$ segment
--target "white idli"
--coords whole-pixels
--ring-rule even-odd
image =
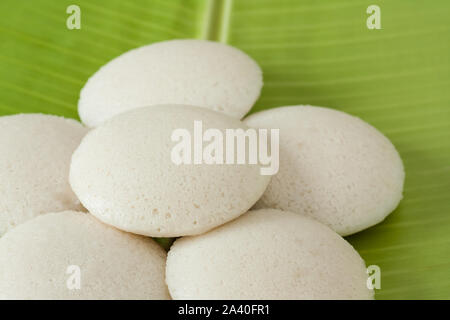
[[[329,226],[341,235],[349,235],[379,223],[396,208],[402,198],[404,171],[400,156],[390,141],[373,127],[360,119],[339,111],[321,107],[301,106],[292,106],[273,109],[257,113],[244,120],[249,126],[259,128],[280,128],[280,167],[263,196],[257,204],[255,208],[276,208],[308,215]]]
[[[68,179],[71,155],[87,131],[79,122],[61,117],[39,114],[21,114],[0,117],[0,236],[13,227],[41,213],[69,210],[82,210],[82,206],[69,186]]]
[[[202,235],[182,238],[175,241],[168,254],[166,270],[166,279],[172,299],[350,299],[373,299],[373,291],[367,288],[367,275],[364,262],[350,244],[326,226],[307,217],[293,213],[270,209],[263,209],[250,212],[231,222]]]
[[[262,85],[262,72],[256,62],[240,50],[227,45],[215,42],[200,40],[172,40],[152,44],[129,51],[116,58],[105,65],[92,76],[81,91],[78,106],[79,115],[83,123],[91,127],[95,127],[115,115],[134,108],[162,104],[180,104],[195,105],[221,112],[240,119],[249,111],[259,96]]]
[[[166,254],[164,250],[151,239],[123,232],[103,224],[89,214],[70,211],[46,214],[29,221],[8,232],[0,241],[0,299],[170,299],[164,279]]]
[[[70,182],[73,189],[85,207],[94,215],[104,222],[126,231],[154,237],[170,237],[199,234],[237,217],[247,211],[262,195],[270,180],[270,176],[260,175],[260,165],[240,164],[176,164],[172,162],[171,153],[177,142],[172,142],[171,137],[175,129],[187,129],[194,141],[194,121],[201,119],[204,133],[208,128],[218,129],[225,135],[225,129],[247,128],[241,121],[213,111],[190,106],[178,105],[164,105],[136,109],[119,115],[90,132],[84,139],[73,155],[70,173]]]

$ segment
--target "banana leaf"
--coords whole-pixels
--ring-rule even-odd
[[[72,0],[1,0],[0,5],[0,115],[28,112],[40,112],[78,118],[76,109],[79,92],[86,80],[103,64],[127,50],[153,42],[176,38],[201,38],[225,42],[242,49],[258,61],[264,72],[265,84],[261,96],[251,112],[284,105],[307,104],[331,107],[353,114],[369,122],[391,139],[404,159],[406,174],[404,198],[400,205],[383,223],[347,238],[369,265],[379,265],[381,272],[381,289],[376,290],[376,299],[450,299],[450,2],[446,0],[379,0],[381,29],[369,29],[366,22],[370,15],[366,10],[374,1],[358,0],[141,0],[126,1],[114,0],[79,0],[75,3],[81,8],[81,29],[69,30],[65,24],[69,15],[66,11]],[[170,240],[162,240],[167,246]]]

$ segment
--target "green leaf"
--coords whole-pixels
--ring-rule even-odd
[[[66,20],[69,16],[65,9],[74,2],[70,0],[37,0],[32,3],[28,1],[1,0],[0,8],[0,115],[22,112],[40,112],[57,114],[69,117],[77,118],[77,103],[79,92],[86,80],[101,66],[113,58],[130,49],[153,42],[176,38],[189,38],[202,36],[206,3],[202,1],[189,0],[169,1],[131,1],[109,0],[97,1],[87,0],[75,1],[81,9],[81,30],[69,30],[66,26]]]
[[[265,83],[261,97],[251,112],[283,105],[308,104],[332,107],[358,116],[374,125],[392,140],[404,160],[406,175],[404,199],[398,209],[381,224],[348,238],[368,264],[380,265],[381,271],[381,289],[376,292],[377,299],[450,299],[450,89],[450,24],[450,3],[445,0],[402,0],[380,1],[350,0],[246,0],[224,1],[184,0],[123,1],[115,0],[80,0],[75,3],[82,8],[82,30],[67,30],[66,25],[68,0],[39,0],[33,1],[1,0],[0,8],[0,115],[22,112],[43,112],[77,118],[76,106],[79,92],[84,83],[100,66],[126,50],[152,42],[175,38],[205,38],[226,42],[245,51],[259,62],[264,71]],[[376,3],[381,9],[381,30],[369,30],[366,25],[367,7]]]
[[[154,240],[166,250],[168,251],[170,248],[175,239],[173,238],[154,238]]]

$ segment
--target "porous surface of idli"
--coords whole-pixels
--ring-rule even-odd
[[[20,114],[0,117],[0,236],[13,227],[42,213],[69,210],[82,210],[82,206],[71,189],[68,180],[71,155],[87,131],[79,122],[61,117],[39,114]]]
[[[133,108],[162,104],[182,104],[195,105],[222,112],[240,119],[248,112],[259,96],[262,85],[262,72],[256,62],[240,50],[227,45],[215,42],[200,40],[170,40],[141,47],[127,52],[112,60],[95,73],[88,81],[81,91],[78,106],[79,115],[83,123],[91,127],[97,126],[108,118]]]
[[[402,198],[402,193],[405,174],[400,156],[390,141],[376,129],[360,119],[345,113],[327,108],[307,106],[292,106],[277,108],[257,113],[245,119],[245,123],[254,128],[280,128],[280,167],[278,172],[272,179],[266,191],[254,208],[275,208],[309,215],[329,226],[341,235],[349,235],[379,223],[396,208]]]
[[[225,130],[237,128],[248,129],[241,121],[217,112],[201,108],[182,105],[163,105],[136,109],[119,115],[90,132],[84,139],[73,155],[70,174],[70,182],[73,189],[85,207],[93,214],[104,222],[126,231],[156,237],[170,237],[199,234],[233,219],[246,212],[262,195],[270,180],[270,176],[260,175],[260,165],[242,164],[176,164],[171,159],[172,150],[178,143],[170,140],[175,129],[187,129],[191,136],[192,146],[194,145],[194,121],[202,121],[203,132],[210,128],[218,129],[225,137]],[[193,146],[191,158],[195,157]]]
[[[181,238],[175,241],[168,254],[166,270],[166,279],[172,299],[330,299],[373,299],[373,291],[367,288],[367,276],[364,262],[352,246],[328,227],[308,217],[289,212],[271,209],[262,209],[249,212],[235,220],[202,235]]]
[[[102,223],[89,214],[71,211],[45,214],[31,220],[13,229],[0,239],[0,299],[170,299],[164,279],[166,254],[164,250],[151,239],[127,233],[106,225]]]

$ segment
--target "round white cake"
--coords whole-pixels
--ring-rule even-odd
[[[367,276],[364,262],[352,246],[336,233],[326,226],[308,217],[289,212],[271,209],[262,209],[249,212],[237,219],[202,235],[181,238],[175,241],[168,254],[166,270],[166,279],[172,299],[351,299],[373,299],[373,291],[367,288]]]
[[[95,73],[88,81],[81,91],[78,106],[79,115],[83,123],[91,127],[95,127],[115,115],[134,108],[162,104],[180,104],[195,105],[221,112],[240,119],[249,111],[259,96],[262,86],[262,72],[256,62],[240,50],[227,45],[215,42],[200,40],[172,40],[152,44],[129,51],[112,60]]]
[[[392,143],[382,134],[373,127],[360,119],[345,113],[328,108],[305,106],[290,106],[277,108],[257,113],[245,119],[245,123],[254,128],[280,128],[280,170],[272,179],[266,191],[254,208],[276,208],[308,215],[327,225],[342,235],[349,235],[379,223],[396,208],[402,198],[403,185],[405,176],[401,158]]]
[[[20,114],[0,117],[0,236],[13,227],[42,213],[69,210],[83,210],[82,206],[69,186],[68,180],[71,155],[87,131],[79,122],[61,117],[39,114]]]
[[[164,279],[165,270],[166,252],[151,239],[123,232],[102,223],[87,213],[67,211],[66,212],[45,214],[29,221],[8,232],[0,241],[0,299],[153,299],[170,299]]]
[[[202,131],[205,135],[208,129],[219,130],[225,136],[226,129],[248,129],[241,121],[207,109],[181,105],[163,105],[136,109],[119,115],[90,132],[84,139],[73,155],[70,173],[70,182],[73,189],[85,207],[94,215],[104,222],[126,231],[154,237],[171,237],[203,233],[243,214],[261,197],[270,180],[270,176],[261,175],[259,164],[206,164],[201,158],[202,164],[195,164],[195,147],[197,139],[194,127],[196,121],[201,121]],[[180,142],[171,141],[176,130],[186,130],[190,137],[190,163],[177,163],[173,158],[173,151]]]

